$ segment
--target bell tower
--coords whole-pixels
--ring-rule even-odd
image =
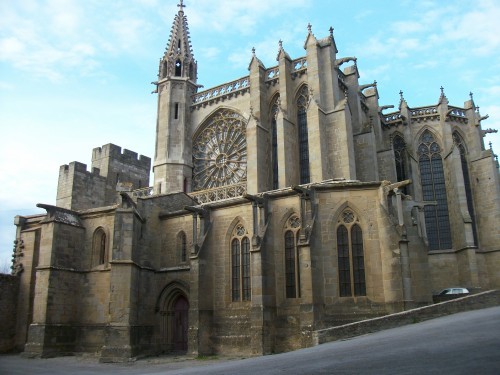
[[[190,112],[191,96],[197,91],[197,64],[194,58],[190,39],[187,18],[184,13],[184,7],[183,0],[179,0],[179,10],[174,19],[167,47],[163,56],[160,60],[159,66],[158,81],[154,82],[157,87],[158,101],[155,154],[153,168],[155,193],[162,194],[182,191],[189,192],[191,187],[192,173],[192,137],[190,129]]]

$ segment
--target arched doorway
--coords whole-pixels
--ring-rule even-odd
[[[178,283],[172,283],[165,288],[160,295],[157,307],[160,319],[159,326],[160,329],[159,336],[160,351],[164,353],[181,352],[186,352],[188,348],[188,326],[189,304],[184,288]]]
[[[188,315],[189,307],[187,299],[183,296],[179,296],[176,300],[173,307],[172,331],[173,335],[173,341],[174,351],[179,352],[183,352],[187,351],[188,333]]]

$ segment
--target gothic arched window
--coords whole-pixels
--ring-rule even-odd
[[[178,235],[177,242],[178,252],[181,262],[186,262],[187,260],[187,242],[186,235],[182,230]]]
[[[242,116],[231,110],[224,109],[217,112],[209,119],[207,123],[193,140],[193,190],[195,191],[236,184],[246,181],[247,152],[246,143],[246,121]]]
[[[278,107],[278,102],[279,98],[277,98],[271,108],[271,113],[270,115],[271,119],[272,153],[271,157],[272,163],[272,189],[279,189],[279,180],[278,157],[278,153],[277,130],[277,117],[279,108]]]
[[[464,140],[456,130],[452,135],[454,143],[458,148],[460,152],[462,170],[465,190],[468,209],[472,222],[472,228],[473,232],[474,244],[477,245],[478,243],[477,232],[473,200],[469,170],[467,159],[467,152]]]
[[[286,298],[296,298],[300,297],[300,279],[298,249],[297,245],[299,232],[301,225],[299,217],[295,215],[288,219],[285,228],[284,242],[285,260],[285,284]]]
[[[299,150],[300,184],[305,184],[310,182],[309,148],[308,141],[307,112],[307,106],[309,99],[309,94],[307,86],[304,85],[299,92],[297,102],[297,114]]]
[[[396,135],[393,139],[393,147],[395,158],[396,173],[397,181],[403,181],[408,179],[408,171],[406,157],[405,152],[406,154],[406,144],[404,140],[400,135]],[[407,194],[406,186],[402,189],[404,194]]]
[[[235,229],[231,243],[231,257],[232,301],[247,301],[251,300],[251,285],[250,252],[250,243],[246,229],[242,224],[238,224]]]
[[[107,237],[104,229],[100,227],[95,230],[93,237],[93,247],[92,266],[94,267],[100,265],[107,264]]]
[[[337,225],[337,244],[338,262],[339,284],[339,297],[362,296],[366,296],[366,290],[363,241],[362,229],[359,224],[359,220],[353,211],[346,209],[341,215]]]
[[[435,140],[433,135],[430,131],[426,130],[420,138],[420,143],[417,150],[420,174],[422,192],[424,201],[436,201],[438,205],[426,205],[424,210],[427,236],[430,250],[448,249],[452,247],[446,188],[442,158],[440,153],[441,149],[439,145]]]

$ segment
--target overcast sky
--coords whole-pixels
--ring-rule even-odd
[[[36,208],[37,203],[55,204],[59,166],[75,160],[90,165],[92,148],[111,143],[153,157],[157,100],[150,82],[156,80],[159,58],[164,54],[178,0],[0,0],[0,126],[1,132],[0,161],[0,266],[10,260],[15,232],[13,216],[43,212]],[[361,83],[378,82],[381,105],[392,104],[398,106],[400,89],[411,108],[437,103],[442,85],[451,105],[462,107],[472,91],[482,115],[489,114],[490,118],[482,123],[483,128],[500,129],[500,2],[496,0],[353,0],[349,1],[329,0],[184,0],[195,57],[198,61],[198,82],[208,88],[247,75],[252,46],[267,68],[276,65],[279,39],[292,59],[303,56],[308,22],[317,38],[326,37],[332,25],[340,57],[357,56]],[[495,152],[500,154],[500,133],[485,136],[486,148],[491,140]]]

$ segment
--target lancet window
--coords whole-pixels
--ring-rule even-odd
[[[422,135],[419,141],[420,142],[417,151],[421,183],[422,193],[424,201],[435,201],[438,205],[426,205],[424,210],[427,236],[430,250],[448,249],[452,247],[450,226],[443,163],[441,155],[441,148],[430,131],[426,130]]]
[[[93,247],[92,266],[94,267],[100,265],[107,264],[107,237],[104,229],[100,227],[95,230],[93,238]]]
[[[182,76],[182,63],[178,58],[175,63],[175,76],[178,77]]]
[[[309,99],[309,94],[307,86],[304,85],[299,92],[297,102],[297,116],[298,130],[299,152],[300,184],[305,184],[310,182],[309,148],[308,141],[307,111],[307,107]]]
[[[247,301],[251,300],[251,279],[250,256],[250,243],[247,231],[242,224],[238,224],[235,228],[231,242],[231,258],[232,300],[233,302],[242,301]]]
[[[408,168],[406,156],[406,144],[403,138],[399,135],[395,135],[393,139],[393,147],[395,158],[395,162],[397,181],[403,181],[408,179]],[[402,189],[404,194],[407,194],[406,186]]]
[[[471,187],[471,183],[467,158],[467,151],[464,140],[456,130],[452,135],[454,143],[458,148],[460,152],[462,170],[465,190],[468,209],[470,217],[471,217],[474,243],[476,246],[478,244],[478,240],[474,208],[472,191]]]
[[[247,165],[246,128],[246,121],[241,115],[226,108],[215,113],[194,139],[193,144],[193,190],[196,191],[237,184],[246,181]]]
[[[278,189],[279,185],[279,180],[278,157],[278,153],[277,130],[277,117],[279,108],[278,107],[278,102],[279,98],[277,98],[271,108],[271,115],[270,113],[271,121],[271,133],[272,153],[271,157],[273,170],[272,171],[273,180],[272,181],[272,189]]]
[[[286,298],[300,298],[300,277],[299,260],[298,247],[297,247],[299,231],[301,227],[301,222],[298,216],[294,215],[287,220],[285,228],[284,240],[285,266],[285,284]]]
[[[178,251],[181,262],[186,262],[187,260],[187,241],[185,232],[181,231],[178,235],[177,242]]]
[[[339,284],[339,297],[362,296],[366,296],[366,291],[363,238],[362,230],[357,216],[351,209],[346,209],[341,214],[337,224],[337,242],[338,262]]]

